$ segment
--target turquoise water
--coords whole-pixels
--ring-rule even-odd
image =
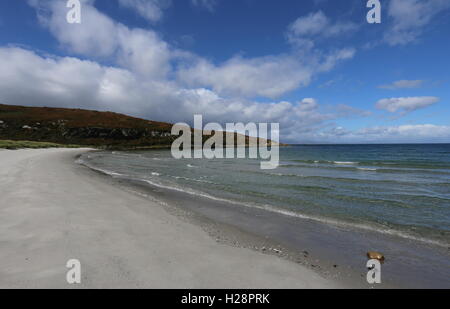
[[[121,152],[95,152],[84,155],[81,159],[87,166],[106,172],[114,177],[143,180],[150,185],[168,188],[214,199],[234,201],[245,206],[323,222],[327,224],[342,225],[385,233],[448,247],[450,243],[450,144],[434,145],[334,145],[292,146],[281,149],[280,167],[275,170],[260,170],[259,160],[243,159],[189,160],[174,160],[169,151]]]

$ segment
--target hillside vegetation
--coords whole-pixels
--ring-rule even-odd
[[[5,140],[3,144],[21,141],[52,143],[56,145],[79,145],[98,148],[119,149],[144,149],[169,148],[177,137],[171,135],[172,124],[167,123],[151,121],[110,112],[101,112],[88,110],[41,107],[29,107],[5,105],[0,104],[0,140]],[[245,136],[245,144],[239,146],[249,145],[250,141],[254,141],[258,139]],[[259,139],[261,143],[271,145],[270,141]],[[238,134],[234,134],[236,144]],[[224,137],[225,142],[226,136],[234,133],[227,133]],[[210,138],[205,135],[204,140]]]
[[[83,145],[104,148],[134,148],[169,147],[175,137],[170,135],[172,124],[150,121],[110,112],[103,112],[75,109],[52,108],[42,107],[27,107],[4,105],[0,105],[0,140],[40,142],[46,142],[64,145]]]
[[[23,141],[22,141],[0,140],[0,149],[8,149],[12,150],[19,149],[25,149],[23,148],[32,149],[53,148],[78,148],[81,146],[75,145],[64,145],[52,143],[43,142]]]

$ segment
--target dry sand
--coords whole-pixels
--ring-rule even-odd
[[[48,150],[32,150],[0,151],[0,288],[226,288],[337,288],[338,284],[323,278],[311,270],[283,259],[242,248],[236,248],[218,243],[199,227],[168,213],[161,205],[141,196],[133,194],[110,184],[93,174],[84,167],[75,164],[75,157],[88,149],[52,149]],[[70,259],[79,259],[82,266],[82,283],[76,286],[66,283],[66,262]]]

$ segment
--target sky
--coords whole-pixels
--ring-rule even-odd
[[[5,0],[0,2],[0,103],[15,105],[79,108],[117,112],[157,121],[192,123],[194,114],[203,114],[204,122],[233,123],[280,123],[281,141],[289,143],[450,143],[450,0],[381,0],[381,24],[368,24],[366,17],[369,9],[365,0],[81,0],[81,23],[67,23],[67,0]]]

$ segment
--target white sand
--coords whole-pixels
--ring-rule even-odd
[[[334,288],[338,285],[322,278],[309,269],[276,257],[244,249],[219,244],[200,228],[166,212],[159,204],[111,185],[97,177],[92,177],[84,168],[74,164],[75,156],[88,150],[54,149],[50,150],[32,150],[0,151],[0,288],[72,288],[66,282],[66,262],[70,259],[79,259],[82,264],[82,284],[76,287],[89,288]]]

